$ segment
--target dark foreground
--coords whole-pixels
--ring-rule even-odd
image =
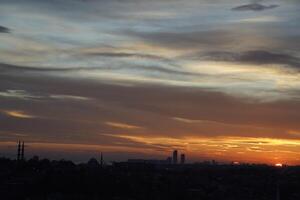
[[[170,199],[175,200],[179,199],[204,200],[274,200],[280,196],[284,200],[300,200],[300,168],[296,167],[275,168],[273,167],[253,165],[234,166],[228,165],[201,165],[201,164],[178,166],[158,166],[146,164],[135,164],[121,163],[110,166],[101,167],[94,159],[87,164],[76,165],[69,161],[54,161],[33,159],[18,163],[14,161],[2,158],[0,162],[0,199],[7,200],[15,199],[38,200],[73,200],[81,199],[88,200],[99,199],[108,200],[112,199],[117,200],[166,200]]]

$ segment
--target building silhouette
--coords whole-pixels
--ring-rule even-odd
[[[169,164],[172,164],[172,157],[167,157],[166,161],[168,165]]]
[[[178,162],[178,152],[179,151],[175,150],[173,152],[173,164],[177,164]]]
[[[180,159],[180,164],[185,164],[185,154],[181,154]]]

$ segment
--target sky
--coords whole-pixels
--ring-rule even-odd
[[[171,154],[173,148],[186,155],[189,162],[207,160],[232,161],[273,164],[277,163],[300,164],[300,1],[294,0],[98,0],[0,0],[0,156],[15,157],[17,140],[25,141],[27,157],[34,155],[56,159],[65,158],[79,162],[98,155],[103,152],[107,161],[131,158],[154,158],[163,159]]]

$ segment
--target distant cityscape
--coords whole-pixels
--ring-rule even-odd
[[[188,164],[186,161],[186,154],[184,153],[180,153],[177,149],[173,150],[170,156],[166,157],[166,159],[153,159],[135,158],[127,159],[127,161],[118,161],[120,162],[115,161],[105,162],[104,155],[101,151],[99,159],[95,158],[91,158],[88,163],[93,163],[93,165],[98,165],[102,166],[106,165],[110,163],[114,165],[152,165],[171,166],[169,165],[176,166],[183,166],[190,165],[194,164],[211,165],[222,165],[226,164],[235,165],[261,165],[261,164],[244,163],[236,161],[234,161],[227,163],[222,163],[222,164],[215,160],[206,160],[199,162],[190,163]],[[17,154],[16,158],[17,162],[21,162],[26,160],[25,155],[25,142],[23,141],[18,141],[17,144]],[[287,167],[287,164],[277,163],[272,166],[279,167]],[[34,158],[38,158],[38,156],[34,156]],[[266,165],[267,164],[262,164],[262,165]]]
[[[154,164],[158,164],[171,165],[171,164],[175,165],[180,164],[180,165],[184,165],[186,161],[186,157],[184,153],[180,154],[180,162],[178,162],[178,150],[174,150],[172,156],[167,157],[165,160],[151,159],[128,159],[128,163],[137,163]]]
[[[180,160],[178,163],[178,157],[179,153],[178,150],[174,150],[172,154],[165,159],[164,160],[156,159],[129,159],[128,158],[127,163],[134,164],[132,163],[141,164],[145,164],[164,165],[175,165],[179,164],[182,165],[186,164],[186,155],[183,153],[180,154]],[[16,159],[18,162],[26,160],[25,159],[25,142],[23,141],[18,141],[17,146],[17,157]],[[100,156],[99,164],[102,166],[104,165],[104,159],[103,154],[101,151]]]

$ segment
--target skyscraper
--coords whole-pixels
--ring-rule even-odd
[[[181,154],[180,159],[180,164],[185,164],[185,154]]]
[[[177,150],[174,150],[173,153],[173,164],[177,164],[178,160],[177,158],[178,154]]]

